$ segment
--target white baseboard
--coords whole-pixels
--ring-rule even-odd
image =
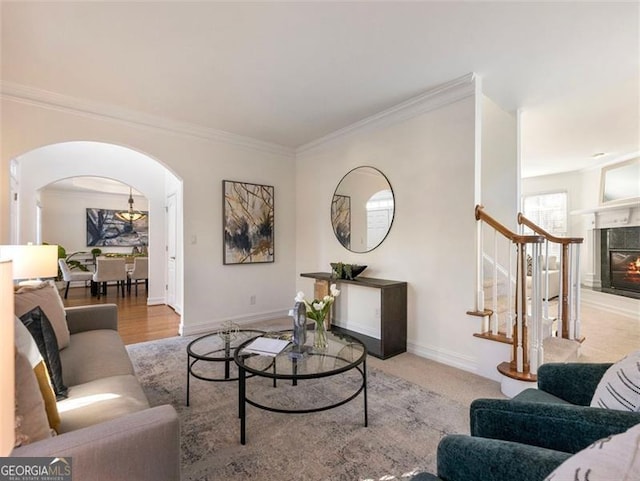
[[[469,372],[476,374],[478,374],[478,368],[476,360],[469,356],[448,350],[422,345],[416,343],[408,342],[407,345],[407,352],[444,364]]]
[[[277,310],[273,311],[270,311],[248,315],[228,318],[211,319],[200,323],[191,323],[185,327],[184,321],[181,322],[179,331],[181,335],[186,336],[206,333],[222,327],[225,323],[230,321],[241,326],[257,322],[266,321],[287,317],[288,313],[288,310]]]
[[[588,288],[600,288],[602,287],[600,278],[594,274],[588,274],[583,277],[582,282],[583,286],[584,286]]]
[[[155,298],[147,298],[147,305],[149,306],[158,305],[162,305],[166,304],[166,299],[163,297],[157,297]]]

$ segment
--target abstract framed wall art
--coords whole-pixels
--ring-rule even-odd
[[[148,246],[148,212],[142,212],[146,215],[141,219],[131,222],[125,221],[120,219],[116,216],[117,210],[93,208],[86,208],[86,215],[87,246],[114,246],[119,247],[144,246]]]
[[[223,264],[245,264],[274,262],[274,187],[270,186],[236,181],[223,180]]]
[[[335,194],[333,197],[331,205],[331,222],[336,236],[341,244],[348,249],[350,248],[351,222],[351,215],[350,196]]]

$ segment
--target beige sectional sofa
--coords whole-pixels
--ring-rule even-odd
[[[11,456],[48,456],[72,458],[73,479],[98,481],[105,480],[175,481],[180,479],[180,460],[179,427],[177,414],[173,407],[168,405],[151,408],[136,376],[124,345],[117,332],[117,306],[108,304],[65,309],[70,336],[68,346],[59,351],[64,382],[69,389],[68,398],[56,402],[61,420],[57,435],[15,448]]]

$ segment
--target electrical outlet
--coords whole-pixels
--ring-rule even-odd
[[[250,298],[250,305],[255,305],[256,303],[256,297],[255,295],[251,295]]]
[[[375,312],[374,313],[375,319],[380,319],[380,308],[375,308]]]

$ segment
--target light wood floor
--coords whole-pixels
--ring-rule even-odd
[[[178,330],[180,318],[170,307],[163,305],[147,306],[146,302],[147,298],[144,284],[139,284],[139,295],[135,297],[135,289],[132,287],[132,293],[123,298],[116,295],[116,286],[109,286],[107,296],[103,296],[99,299],[91,296],[89,288],[73,287],[69,289],[68,299],[62,298],[66,307],[94,304],[102,304],[113,303],[118,305],[118,316],[119,322],[118,331],[125,344],[130,344],[170,337],[178,335]],[[64,290],[60,293],[64,297]]]

